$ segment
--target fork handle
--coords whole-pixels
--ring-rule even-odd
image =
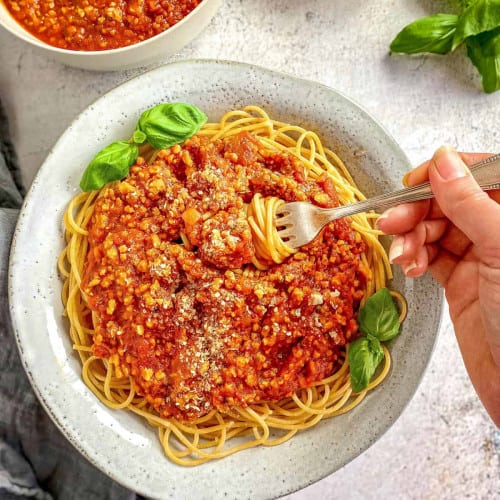
[[[409,188],[405,188],[394,192],[380,195],[358,202],[338,207],[331,211],[335,211],[336,217],[343,217],[371,210],[384,209],[403,203],[433,198],[434,196],[429,181]],[[469,168],[473,176],[483,190],[487,190],[500,189],[500,154],[496,154],[470,166]],[[325,217],[328,209],[324,212]]]

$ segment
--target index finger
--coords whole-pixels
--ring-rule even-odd
[[[428,172],[428,168],[430,164],[431,160],[428,160],[406,173],[402,181],[404,186],[408,187],[423,183],[429,180]],[[493,154],[487,153],[459,153],[460,156],[465,163],[465,164],[469,166],[480,161],[486,159]]]
[[[401,234],[410,231],[425,218],[428,219],[436,219],[443,218],[444,214],[435,200],[427,200],[417,202],[402,204],[396,207],[390,209],[380,216],[377,222],[377,227],[386,234]],[[431,160],[428,160],[408,172],[403,178],[403,183],[407,188],[428,181],[428,170]],[[472,165],[492,155],[485,153],[459,153],[464,162],[468,165]],[[489,194],[495,201],[500,202],[500,191]]]

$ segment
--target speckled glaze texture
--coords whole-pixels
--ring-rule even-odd
[[[164,456],[154,430],[127,411],[112,411],[101,404],[81,382],[79,361],[72,351],[60,299],[61,283],[56,270],[57,258],[63,247],[62,218],[67,203],[77,192],[83,169],[97,151],[112,141],[129,137],[142,110],[160,102],[183,101],[196,104],[215,121],[228,109],[254,104],[264,107],[273,117],[308,127],[318,132],[325,143],[343,158],[358,184],[368,196],[399,187],[401,177],[408,168],[408,161],[399,147],[377,122],[348,98],[324,86],[253,66],[223,61],[194,60],[163,66],[127,82],[99,99],[78,117],[59,140],[39,171],[26,200],[15,234],[10,263],[10,294],[11,314],[24,366],[43,405],[67,437],[90,461],[119,482],[147,496],[155,498],[275,498],[306,486],[334,472],[364,451],[382,435],[400,415],[416,390],[432,351],[441,315],[442,296],[437,286],[428,277],[413,282],[397,272],[392,286],[403,292],[409,302],[409,312],[401,334],[392,344],[393,366],[389,378],[366,398],[362,404],[346,415],[325,421],[278,447],[253,449],[188,470],[170,463]]]

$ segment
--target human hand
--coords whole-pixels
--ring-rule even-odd
[[[497,426],[500,425],[500,190],[487,193],[481,190],[466,166],[491,156],[487,154],[458,154],[452,148],[444,147],[437,150],[432,159],[411,171],[405,176],[404,183],[410,186],[429,180],[435,196],[434,200],[428,200],[397,206],[386,211],[379,219],[377,225],[384,233],[395,235],[389,254],[390,261],[400,265],[408,277],[419,277],[428,269],[433,277],[444,287],[458,343],[469,375],[479,397]]]

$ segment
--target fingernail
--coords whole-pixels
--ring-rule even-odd
[[[404,237],[402,236],[397,236],[393,239],[389,252],[389,260],[391,263],[396,259],[403,255],[404,251]]]
[[[413,261],[405,267],[403,269],[404,274],[407,275],[408,275],[409,272],[417,267],[417,265],[416,261]]]
[[[434,156],[434,163],[439,174],[443,179],[447,179],[449,180],[466,176],[470,173],[467,167],[453,147],[449,146],[441,146],[436,152]]]
[[[408,187],[409,187],[409,183],[408,183],[410,175],[412,172],[413,171],[408,171],[403,177],[402,182],[403,186]]]
[[[379,215],[379,216],[376,221],[375,225],[378,227],[380,221],[385,219],[389,217],[391,212],[393,209],[394,208],[390,208],[386,210],[386,211]]]

